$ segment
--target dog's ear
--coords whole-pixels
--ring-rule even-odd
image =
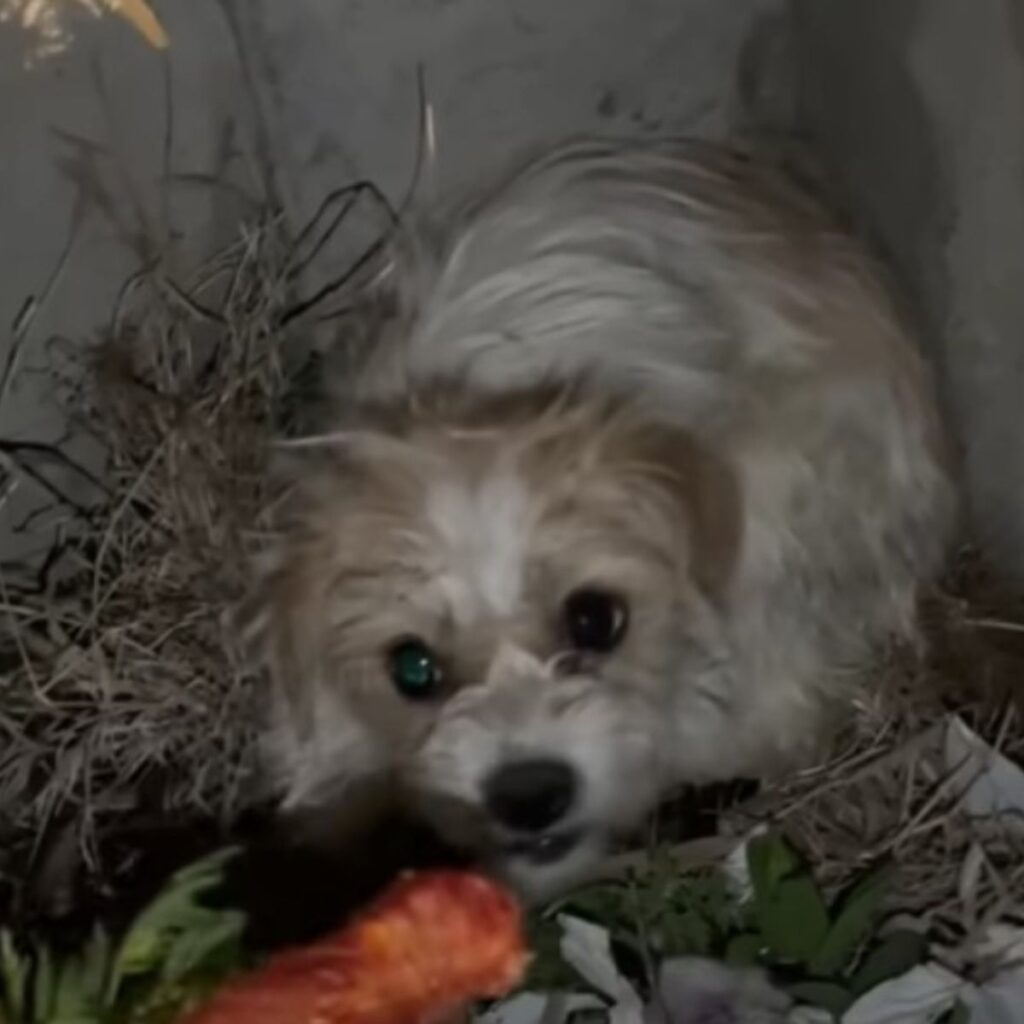
[[[720,604],[735,571],[742,541],[742,495],[735,469],[687,432],[657,427],[641,428],[639,442],[645,466],[675,497],[688,528],[689,572],[699,589],[712,604]]]
[[[285,702],[299,723],[307,722],[311,711],[306,705],[323,672],[322,655],[327,649],[331,592],[343,567],[338,556],[359,557],[349,549],[359,541],[350,538],[341,521],[349,509],[358,509],[363,519],[378,513],[381,520],[391,507],[403,507],[416,485],[416,455],[403,439],[372,431],[342,431],[280,444],[273,459],[271,495],[261,526],[244,596],[229,613],[229,630],[244,660],[268,673],[276,695]]]
[[[270,698],[277,710],[287,715],[297,735],[302,736],[311,732],[313,724],[312,695],[316,674],[316,636],[318,618],[314,577],[306,567],[308,556],[300,539],[286,531],[267,541],[265,549],[254,558],[249,571],[248,586],[243,596],[228,612],[228,631],[241,657],[250,669],[264,675],[271,686]]]
[[[335,790],[348,790],[347,768],[353,759],[344,748],[342,732],[324,724],[325,708],[334,708],[326,674],[330,588],[329,538],[315,520],[318,505],[311,491],[328,487],[331,476],[320,459],[290,458],[278,468],[291,478],[286,494],[282,495],[250,570],[247,592],[229,613],[229,629],[242,658],[268,683],[261,733],[262,768],[271,795],[285,808],[318,807],[331,801]]]
[[[261,733],[261,769],[268,795],[276,801],[278,818],[296,840],[322,847],[342,846],[370,825],[392,801],[392,780],[372,735],[339,704],[325,675],[327,574],[317,570],[316,548],[303,546],[305,539],[292,533],[267,554],[254,572],[250,591],[234,611],[234,630],[251,659],[261,666],[270,684],[269,701]]]
[[[254,553],[247,570],[247,585],[242,597],[227,612],[227,631],[242,660],[252,670],[265,674],[271,686],[271,700],[290,718],[299,737],[312,729],[312,690],[316,684],[319,645],[326,581],[320,549],[325,542],[315,520],[316,510],[356,469],[346,447],[338,439],[330,444],[286,443],[276,446],[269,463],[269,498],[257,531]]]
[[[714,603],[720,602],[732,577],[739,557],[742,540],[742,497],[735,469],[712,453],[694,444],[688,455],[692,468],[692,484],[687,491],[692,525],[692,561],[694,578],[705,593]]]

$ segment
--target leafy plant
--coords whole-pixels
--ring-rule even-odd
[[[566,913],[598,923],[609,932],[613,946],[620,958],[641,962],[685,955],[716,956],[723,950],[730,935],[736,930],[742,912],[736,905],[721,874],[714,870],[683,871],[669,849],[654,849],[645,868],[622,881],[593,884],[550,906],[530,922],[530,946],[534,953],[527,985],[538,990],[571,986],[577,978],[561,960],[559,949],[560,930],[556,920],[557,914]],[[637,976],[636,981],[642,985],[644,979]]]
[[[794,978],[787,989],[800,1001],[824,1008],[838,1018],[858,996],[921,962],[926,951],[924,937],[908,930],[877,936],[890,876],[885,866],[865,874],[828,906],[811,870],[781,836],[769,834],[748,842],[747,857],[752,889],[754,928],[732,942],[726,958],[739,963],[759,963]]]
[[[921,962],[926,951],[924,937],[905,930],[877,935],[890,876],[885,868],[866,873],[830,904],[807,864],[781,836],[769,833],[747,843],[747,863],[751,890],[749,899],[737,901],[719,870],[682,870],[669,851],[653,851],[648,867],[625,881],[591,886],[548,910],[534,925],[536,956],[531,984],[569,985],[572,975],[558,959],[556,913],[565,912],[597,922],[607,930],[622,957],[634,954],[641,976],[647,964],[677,955],[715,957],[736,966],[759,965],[771,971],[797,1001],[821,1007],[838,1018],[859,995]]]
[[[100,926],[80,951],[60,958],[43,943],[21,950],[9,930],[0,930],[0,1024],[126,1024],[144,1021],[148,1024],[168,1019],[201,997],[228,972],[240,966],[244,958],[241,941],[246,915],[234,909],[212,909],[201,901],[221,884],[226,863],[236,854],[233,849],[216,852],[173,875],[161,893],[134,920],[117,944]]]

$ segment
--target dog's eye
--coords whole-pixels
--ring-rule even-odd
[[[623,599],[617,595],[597,589],[581,589],[570,594],[564,605],[565,626],[570,640],[577,650],[599,653],[606,653],[617,647],[625,634],[628,621],[627,605]]]
[[[409,638],[396,643],[389,652],[389,666],[392,681],[399,693],[412,700],[427,699],[436,696],[443,682],[443,673],[437,657],[426,644],[416,638]]]

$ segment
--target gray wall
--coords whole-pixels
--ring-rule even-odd
[[[28,363],[45,361],[42,340],[54,333],[86,338],[106,321],[120,282],[141,254],[157,248],[184,267],[228,238],[244,203],[181,179],[190,173],[223,176],[257,195],[270,167],[274,190],[297,224],[331,187],[365,174],[398,199],[412,174],[417,136],[416,64],[422,63],[438,132],[437,190],[456,193],[528,146],[594,128],[624,130],[671,129],[723,137],[756,124],[808,132],[842,194],[891,255],[907,291],[916,299],[952,416],[959,427],[975,520],[1006,566],[1024,573],[1024,445],[1019,444],[1024,385],[1024,4],[1003,0],[167,0],[154,3],[174,38],[166,62],[116,20],[82,21],[74,49],[27,72],[20,66],[27,40],[9,25],[0,28],[0,322],[10,323],[28,296],[42,290],[74,225],[75,242],[61,279],[34,321],[23,353]],[[30,378],[0,406],[0,435],[52,436],[60,427]],[[0,332],[0,360],[10,336]]]
[[[1003,568],[1024,576],[1024,62],[1024,5],[1017,0],[795,0],[802,120],[854,207],[887,250],[924,320],[929,348],[942,369],[945,399],[958,432],[974,525]]]

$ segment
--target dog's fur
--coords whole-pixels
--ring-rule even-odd
[[[278,695],[266,750],[286,806],[344,818],[382,786],[393,787],[446,834],[494,856],[529,888],[542,891],[572,878],[673,786],[781,771],[814,753],[831,708],[849,699],[880,643],[912,635],[915,591],[942,563],[955,505],[928,375],[867,256],[812,201],[770,170],[704,144],[583,142],[537,161],[459,218],[441,244],[409,246],[392,267],[386,289],[390,309],[338,400],[336,429],[311,441],[275,547],[247,610],[247,632],[261,641]],[[554,864],[511,854],[481,804],[484,777],[507,758],[558,757],[575,768],[583,787],[565,822],[576,840]],[[604,657],[568,657],[559,615],[564,596],[582,585],[607,587],[629,600],[629,626],[621,647]],[[410,634],[427,640],[445,661],[446,693],[431,702],[408,702],[392,688],[385,664],[389,644]]]

